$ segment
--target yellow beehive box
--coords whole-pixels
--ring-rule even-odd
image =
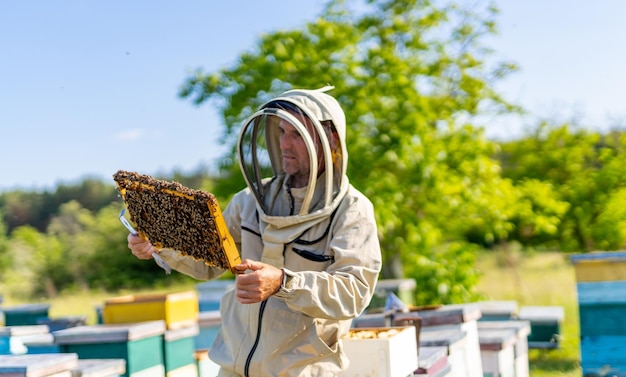
[[[128,323],[160,320],[164,320],[168,329],[177,329],[196,324],[198,319],[198,299],[195,291],[185,291],[172,293],[131,295],[122,296],[109,299],[104,302],[102,317],[104,324],[111,324]]]
[[[344,377],[370,376],[385,377],[406,376],[413,375],[414,371],[418,369],[418,358],[416,334],[415,326],[400,327],[360,328],[351,329],[349,334],[343,340],[343,346],[350,363],[349,368],[338,376]]]
[[[573,261],[577,283],[586,282],[595,282],[622,281],[626,280],[626,252],[591,252],[585,254],[571,255],[571,261]]]

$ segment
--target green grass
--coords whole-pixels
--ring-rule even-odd
[[[531,377],[578,377],[582,375],[580,364],[578,311],[576,297],[576,285],[574,268],[565,254],[553,252],[549,253],[491,252],[478,255],[477,267],[483,275],[477,288],[488,299],[497,300],[516,300],[519,307],[529,305],[558,305],[564,308],[565,316],[562,325],[560,348],[553,350],[530,350],[529,356]],[[138,291],[121,291],[116,293],[98,292],[90,292],[66,294],[51,300],[41,300],[40,302],[51,303],[49,316],[55,318],[69,316],[86,316],[88,325],[96,323],[96,307],[101,306],[106,299],[121,295],[147,293]],[[195,282],[190,282],[152,292],[177,292],[195,289]],[[24,303],[5,295],[3,305],[7,306]]]
[[[567,255],[560,253],[546,253],[493,252],[479,255],[477,266],[483,275],[477,289],[491,300],[516,300],[519,306],[562,306],[564,310],[564,317],[561,330],[560,348],[552,350],[530,350],[529,356],[531,377],[560,377],[581,376],[578,308],[577,304],[575,270]]]

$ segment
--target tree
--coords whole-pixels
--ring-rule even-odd
[[[89,256],[84,269],[85,278],[93,288],[108,290],[114,290],[140,288],[153,288],[179,282],[189,278],[184,275],[173,272],[171,275],[165,275],[164,271],[154,263],[150,261],[140,260],[132,255],[127,245],[128,232],[118,220],[118,216],[123,204],[119,202],[109,204],[98,212],[93,223],[85,231],[85,237],[89,239],[89,246],[93,251]],[[97,268],[89,267],[90,266],[97,266]]]
[[[467,8],[451,2],[441,5],[429,1],[411,0],[368,1],[353,12],[348,8],[355,2],[330,1],[322,14],[302,30],[280,31],[262,37],[255,51],[242,54],[234,66],[210,74],[199,70],[185,80],[179,95],[201,105],[210,100],[221,110],[225,127],[224,142],[234,145],[238,127],[259,105],[284,90],[295,87],[314,88],[332,84],[336,87],[332,93],[342,104],[348,120],[349,175],[352,183],[372,199],[375,206],[385,261],[384,277],[414,277],[418,282],[421,303],[454,302],[470,299],[477,277],[473,265],[474,247],[462,241],[462,234],[477,216],[488,216],[490,230],[505,238],[510,229],[508,216],[499,215],[507,205],[506,200],[492,200],[511,189],[510,184],[500,178],[498,163],[491,158],[496,146],[485,138],[482,131],[471,125],[473,117],[488,112],[507,112],[517,110],[493,90],[492,84],[516,69],[510,64],[486,65],[485,59],[489,52],[480,42],[483,37],[495,32],[494,20],[497,10],[489,4]],[[224,171],[234,172],[229,163]],[[236,161],[231,153],[227,162]]]
[[[597,132],[577,128],[570,124],[552,125],[542,120],[536,127],[534,133],[523,139],[503,144],[501,158],[504,169],[503,174],[518,183],[529,180],[541,180],[545,185],[549,185],[554,193],[553,200],[567,205],[552,213],[559,216],[557,238],[559,248],[566,251],[616,250],[626,246],[626,235],[624,231],[626,222],[626,213],[623,209],[626,197],[626,132],[613,132],[603,135]]]
[[[57,281],[67,281],[67,277],[63,263],[63,249],[58,239],[41,233],[31,226],[25,225],[13,230],[10,245],[11,252],[19,256],[19,258],[13,258],[11,267],[3,279],[12,290],[13,295],[26,298],[43,296],[48,297],[55,297],[59,290]]]

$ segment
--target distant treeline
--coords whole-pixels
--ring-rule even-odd
[[[81,207],[88,210],[94,214],[112,203],[121,202],[121,199],[117,191],[113,180],[108,181],[91,178],[85,178],[75,183],[62,183],[49,190],[26,190],[22,189],[0,192],[0,211],[3,215],[3,219],[8,233],[21,226],[28,225],[41,232],[45,232],[52,219],[59,214],[61,206],[71,201],[79,203]],[[177,170],[171,173],[154,175],[155,178],[176,181],[188,187],[199,188],[205,186],[215,178],[211,178],[206,167],[201,166],[192,172],[186,173]],[[142,174],[148,173],[138,172]]]

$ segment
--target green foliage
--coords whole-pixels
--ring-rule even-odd
[[[7,225],[9,233],[21,225],[31,225],[43,233],[46,229],[52,216],[57,214],[60,206],[71,200],[77,201],[83,207],[94,212],[116,199],[117,195],[114,185],[95,179],[86,178],[76,184],[59,184],[53,192],[47,190],[43,192],[14,190],[2,193],[0,197],[0,208],[4,208],[4,220]]]
[[[16,296],[27,299],[37,297],[55,297],[62,291],[95,289],[102,290],[113,290],[162,286],[184,281],[187,277],[176,273],[166,276],[161,268],[151,261],[138,260],[129,251],[126,239],[128,232],[117,219],[123,203],[116,193],[114,182],[96,184],[88,181],[71,188],[65,186],[57,189],[55,193],[76,193],[76,197],[98,205],[106,204],[103,208],[87,209],[77,200],[71,199],[57,207],[40,205],[35,203],[52,203],[49,192],[33,192],[13,191],[0,195],[0,213],[5,212],[7,218],[19,218],[25,209],[33,211],[24,216],[25,222],[29,218],[46,218],[47,226],[43,232],[31,225],[17,225],[9,235],[4,229],[4,223],[0,220],[0,284]],[[210,188],[212,179],[202,172],[196,172],[190,175],[174,172],[173,177],[189,186],[193,184]],[[31,200],[31,204],[19,202],[26,199]],[[84,188],[88,192],[80,193]]]
[[[0,277],[4,272],[11,264],[12,259],[10,254],[8,233],[7,232],[5,223],[3,219],[2,213],[4,213],[0,207]]]
[[[160,286],[166,284],[168,280],[180,279],[180,275],[174,274],[166,276],[163,270],[152,261],[140,260],[133,256],[127,246],[127,231],[117,219],[122,206],[121,202],[113,203],[99,211],[92,225],[86,229],[86,235],[91,242],[89,247],[94,251],[89,258],[88,265],[99,267],[84,270],[85,278],[91,287],[106,290],[118,290],[124,288],[128,289],[146,287]]]
[[[262,103],[284,90],[296,87],[315,88],[330,84],[337,86],[332,94],[342,103],[349,124],[347,142],[350,153],[349,175],[352,183],[374,201],[385,260],[384,277],[402,277],[406,274],[421,281],[426,276],[441,279],[436,286],[420,287],[422,303],[459,301],[468,297],[476,279],[461,266],[452,270],[455,274],[441,274],[439,266],[455,263],[471,265],[471,258],[458,258],[472,247],[463,243],[462,236],[478,221],[481,225],[480,235],[486,243],[506,237],[512,230],[505,197],[497,202],[502,192],[514,191],[509,183],[500,179],[497,162],[491,159],[496,147],[466,120],[485,111],[496,112],[514,111],[515,107],[503,100],[490,85],[516,68],[506,62],[489,68],[484,62],[488,52],[480,43],[482,37],[494,32],[495,8],[483,4],[470,8],[451,3],[439,7],[428,1],[369,1],[356,12],[349,11],[349,2],[331,0],[321,16],[301,30],[283,31],[264,35],[254,51],[242,54],[234,66],[212,73],[205,73],[199,69],[184,82],[180,95],[199,104],[212,100],[222,112],[225,129],[223,141],[234,146],[239,125]],[[423,258],[434,259],[416,269],[412,263]],[[231,153],[230,166],[225,167],[232,178],[234,159]]]
[[[538,180],[551,187],[551,192],[537,193],[544,204],[552,202],[551,209],[547,208],[553,220],[546,222],[559,227],[556,233],[558,248],[568,251],[614,250],[626,247],[626,238],[622,229],[626,218],[626,214],[621,208],[624,201],[624,190],[626,186],[626,134],[619,132],[612,132],[604,135],[586,130],[577,130],[568,125],[554,126],[544,122],[537,126],[535,134],[521,140],[503,144],[502,148],[503,174],[517,183],[523,182],[529,179]],[[542,238],[535,238],[532,242],[541,242]],[[543,221],[547,219],[538,218],[534,221]],[[553,221],[556,216],[560,221]]]
[[[417,287],[416,292],[416,303],[445,304],[476,301],[481,296],[473,290],[479,280],[479,274],[475,267],[477,247],[463,242],[454,242],[456,243],[443,244],[431,250],[428,254],[406,253],[405,270],[407,275],[415,278]]]
[[[62,247],[57,239],[39,232],[31,226],[19,226],[12,234],[10,249],[14,256],[19,254],[19,258],[13,258],[11,267],[2,281],[12,287],[12,293],[20,297],[55,297],[58,293],[56,281],[66,279],[63,263]]]

